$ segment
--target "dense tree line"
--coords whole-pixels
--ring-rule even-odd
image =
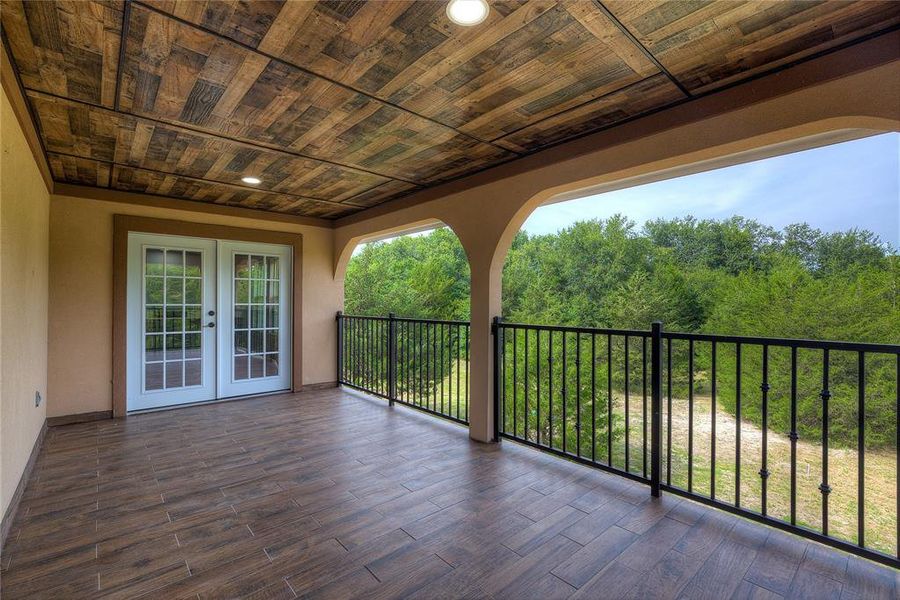
[[[666,329],[678,331],[892,343],[900,343],[900,259],[895,248],[863,229],[826,233],[801,223],[779,230],[738,216],[722,221],[687,218],[648,221],[641,228],[623,216],[581,222],[552,235],[531,235],[520,231],[511,246],[503,272],[503,317],[509,321],[544,324],[647,329],[653,320],[662,320]],[[369,245],[350,261],[346,279],[346,311],[353,314],[396,314],[424,318],[468,319],[469,307],[469,270],[464,250],[448,228],[425,235]],[[875,358],[867,366],[868,443],[885,446],[894,440],[896,364]],[[837,443],[853,444],[856,418],[855,407],[856,366],[853,357],[834,356],[832,434]],[[810,384],[801,397],[800,435],[816,436],[820,428],[816,378],[819,356],[801,353],[802,385]],[[775,430],[788,431],[789,404],[780,393],[787,385],[788,370],[774,368],[786,359],[775,350],[772,356],[770,423]],[[734,353],[724,350],[719,358],[718,396],[727,410],[736,410]],[[759,371],[760,348],[746,348],[743,363],[744,390],[751,390]],[[696,393],[708,392],[708,348],[697,348]],[[761,418],[757,392],[741,398],[744,417],[758,423]],[[673,349],[676,387],[687,379],[685,350]]]

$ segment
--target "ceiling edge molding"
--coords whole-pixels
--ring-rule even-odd
[[[54,183],[46,154],[26,99],[22,87],[7,51],[4,35],[4,43],[2,43],[2,56],[0,56],[0,83],[10,102],[14,114],[24,135],[37,165],[39,171],[49,194],[54,194]]]
[[[61,197],[68,197],[153,207],[199,213],[204,213],[274,222],[286,223],[328,229],[334,229],[334,221],[312,217],[290,215],[268,211],[223,205],[179,198],[101,188],[57,182],[51,195]]]

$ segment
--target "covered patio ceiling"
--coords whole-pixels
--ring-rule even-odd
[[[2,0],[3,40],[30,105],[54,181],[298,215],[336,219],[545,148],[723,88],[898,27],[900,14],[894,2],[714,2],[606,0],[602,2],[491,1],[487,22],[466,29],[450,22],[443,2],[337,2],[139,1],[29,2]],[[257,186],[241,182],[248,174],[262,180]]]

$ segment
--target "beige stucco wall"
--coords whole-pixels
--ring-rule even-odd
[[[333,278],[333,229],[190,211],[54,195],[50,204],[50,316],[48,417],[112,410],[112,346],[113,224],[113,215],[120,214],[298,233],[303,236],[302,275],[302,325],[303,385],[335,381],[335,312],[343,305],[343,286]]]
[[[0,456],[2,512],[6,512],[46,417],[46,402],[35,408],[34,399],[36,390],[46,399],[47,392],[48,241],[49,221],[49,194],[4,89],[2,96],[2,115],[0,119],[0,245]]]

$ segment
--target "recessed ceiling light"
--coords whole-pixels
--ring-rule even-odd
[[[242,182],[249,184],[255,185],[261,183],[261,180],[259,178],[251,176],[246,176],[242,178]]]
[[[446,11],[448,18],[455,23],[462,26],[472,26],[481,23],[488,15],[489,11],[489,7],[486,0],[451,0],[447,6]]]

